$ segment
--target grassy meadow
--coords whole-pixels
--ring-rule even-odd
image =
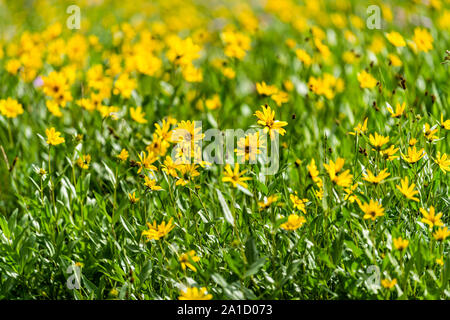
[[[450,0],[380,1],[306,1],[282,0],[228,1],[174,0],[146,1],[87,0],[81,1],[0,1],[0,299],[206,299],[450,299],[449,133],[450,125]],[[234,147],[224,151],[220,144],[212,158],[206,157],[207,132],[219,132],[222,137],[230,130],[243,130],[245,135],[234,139]],[[268,157],[277,163],[277,168],[268,174],[264,169]]]

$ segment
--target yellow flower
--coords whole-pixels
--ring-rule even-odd
[[[288,102],[289,101],[287,92],[282,91],[280,91],[276,93],[272,95],[271,94],[271,98],[277,105],[279,107],[284,103]]]
[[[418,142],[417,139],[413,138],[411,138],[408,143],[410,146],[413,146]]]
[[[183,270],[186,270],[186,267],[190,269],[195,272],[197,271],[197,270],[194,265],[191,264],[191,262],[196,262],[200,261],[200,259],[196,254],[194,250],[189,251],[189,252],[181,254],[179,258],[179,261]]]
[[[384,288],[388,289],[392,289],[397,283],[397,279],[393,278],[395,279],[391,280],[385,279],[381,280],[381,284]]]
[[[21,66],[21,64],[20,60],[16,59],[10,59],[12,60],[8,60],[5,66],[5,70],[9,73],[16,75],[19,70]]]
[[[384,209],[381,204],[371,199],[369,203],[370,204],[358,202],[360,203],[358,203],[361,209],[364,213],[363,219],[370,219],[374,221],[375,221],[377,217],[384,216]]]
[[[140,198],[136,198],[135,193],[134,191],[131,195],[131,193],[128,194],[129,199],[132,204],[134,204],[138,202]]]
[[[375,184],[379,184],[381,182],[387,177],[391,174],[389,173],[387,173],[387,168],[383,170],[376,176],[369,170],[367,168],[367,173],[365,174],[363,174],[363,179],[368,182]]]
[[[389,142],[389,136],[385,137],[375,132],[375,135],[370,134],[369,137],[369,143],[377,150],[381,150],[382,147],[388,142]]]
[[[18,101],[9,97],[5,100],[6,99],[1,99],[0,102],[0,113],[5,116],[9,118],[16,118],[18,115],[23,114],[24,110],[21,104],[17,102]]]
[[[178,164],[172,160],[171,156],[166,156],[166,157],[162,166],[161,164],[162,171],[169,175],[173,177],[178,177],[177,170],[179,166],[179,164]]]
[[[307,165],[307,169],[310,176],[314,182],[316,181],[320,174],[315,163],[315,160],[313,159],[311,159],[311,161],[309,165]]]
[[[85,169],[85,170],[89,168],[89,165],[91,161],[91,157],[88,153],[87,155],[83,155],[77,159],[77,164],[80,168]]]
[[[370,88],[368,89],[375,87],[377,83],[377,80],[370,74],[363,70],[362,72],[358,73],[357,78],[360,84],[360,87],[363,88]]]
[[[237,185],[241,185],[242,187],[247,188],[247,184],[243,181],[247,181],[252,179],[249,177],[243,177],[241,176],[247,172],[247,170],[243,170],[242,172],[239,172],[239,165],[237,162],[234,167],[234,171],[232,170],[230,165],[228,163],[225,167],[224,175],[225,175],[222,179],[223,182],[231,182],[236,189]]]
[[[221,37],[224,43],[225,43],[225,47],[224,51],[225,55],[231,58],[235,57],[236,58],[241,60],[246,56],[246,51],[250,49],[251,43],[251,39],[247,36],[241,33],[231,31],[221,32]]]
[[[162,187],[158,186],[156,180],[152,179],[148,178],[150,177],[145,176],[144,179],[145,180],[144,185],[149,189],[153,191],[157,191],[162,189]]]
[[[433,235],[434,239],[438,241],[443,241],[450,235],[450,231],[447,227],[443,227],[438,229],[437,229]]]
[[[440,124],[441,128],[448,130],[450,130],[450,119],[448,119],[444,121],[442,112],[441,115],[441,119]]]
[[[220,98],[218,94],[215,94],[211,99],[207,99],[205,102],[206,107],[211,110],[213,110],[217,109],[221,107],[221,103]]]
[[[306,214],[306,211],[305,206],[308,201],[308,199],[301,199],[295,194],[290,194],[290,199],[293,204],[294,208],[299,210]]]
[[[346,193],[345,197],[344,195],[344,200],[347,201],[351,202],[349,203],[354,203],[357,199],[359,202],[359,200],[355,194],[354,195],[354,191],[357,187],[358,185],[356,182],[355,184],[349,187],[350,188],[345,188],[344,190]]]
[[[331,159],[328,164],[324,164],[324,166],[328,173],[331,181],[337,185],[343,187],[348,187],[352,184],[353,175],[350,174],[350,170],[347,170],[339,174],[339,173],[343,167],[345,160],[342,158],[338,157],[335,164]]]
[[[143,107],[139,106],[135,108],[131,107],[130,110],[130,114],[132,119],[137,122],[141,124],[143,124],[147,123],[147,120],[145,118],[145,114],[146,113],[142,112],[142,108]]]
[[[296,45],[296,43],[294,39],[290,38],[288,38],[287,40],[286,38],[285,44],[291,49],[293,49]]]
[[[193,288],[186,288],[185,290],[181,290],[180,293],[179,300],[210,300],[214,297],[210,294],[207,294],[206,288],[204,287],[200,288],[200,289],[196,287],[191,287]]]
[[[200,57],[200,53],[201,47],[193,42],[191,37],[184,39],[179,38],[177,35],[167,37],[168,50],[166,54],[169,61],[176,65],[184,66],[192,64],[192,61]]]
[[[203,130],[200,126],[196,126],[196,122],[188,120],[187,121],[183,121],[179,122],[176,128],[172,131],[171,138],[171,142],[177,143],[181,143],[183,145],[190,145],[192,151],[194,151],[194,144],[204,138],[204,134],[200,132]]]
[[[421,150],[417,151],[415,146],[411,147],[408,147],[408,151],[407,155],[404,155],[402,152],[402,158],[407,162],[413,164],[420,160],[426,153],[425,152],[423,148]]]
[[[257,133],[250,134],[244,137],[239,139],[237,143],[237,149],[235,149],[236,155],[239,157],[243,157],[246,161],[250,161],[255,162],[257,154],[261,154],[263,149],[265,148],[265,141],[261,137],[259,132],[255,132]]]
[[[400,237],[396,238],[393,239],[394,246],[397,250],[402,251],[407,248],[408,244],[409,246],[409,241],[407,239],[403,239]]]
[[[65,139],[62,137],[60,137],[61,133],[57,131],[56,131],[54,127],[49,128],[51,129],[46,129],[45,134],[46,132],[47,140],[47,144],[53,145],[57,145],[65,142]]]
[[[380,153],[385,159],[391,161],[398,158],[399,156],[394,154],[400,149],[394,147],[396,146],[392,145],[390,147],[384,150],[381,150]]]
[[[295,230],[301,227],[306,221],[306,220],[303,216],[299,216],[296,214],[292,214],[288,216],[288,221],[280,225],[281,228],[285,230]]]
[[[268,85],[263,81],[260,83],[256,83],[256,89],[258,93],[259,94],[265,96],[270,96],[277,93],[278,91],[277,87],[276,87],[273,85]]]
[[[418,202],[420,200],[414,196],[419,193],[418,191],[414,190],[415,186],[414,182],[410,185],[408,185],[408,177],[405,177],[405,178],[401,180],[401,187],[400,185],[396,185],[396,188],[407,198],[414,201]]]
[[[404,47],[406,44],[404,39],[402,36],[402,35],[395,31],[389,33],[388,34],[387,32],[386,37],[390,43],[397,47]]]
[[[268,106],[262,106],[262,112],[260,111],[256,111],[254,115],[259,119],[257,123],[263,126],[264,126],[264,133],[265,133],[269,132],[272,140],[274,139],[275,132],[281,134],[279,135],[284,135],[287,131],[281,127],[288,125],[288,123],[284,121],[282,121],[274,120],[275,115],[275,111],[272,111],[270,107]]]
[[[348,132],[348,134],[353,135],[360,135],[365,134],[366,131],[367,133],[367,124],[368,118],[365,118],[362,126],[359,122],[357,126],[353,128],[354,132]]]
[[[399,67],[403,65],[402,61],[400,59],[397,55],[393,54],[388,54],[388,58],[390,62],[391,65],[395,67]]]
[[[438,152],[436,156],[435,163],[439,165],[440,169],[445,173],[448,171],[450,171],[450,158],[448,159],[446,153],[442,154],[442,157],[439,151]]]
[[[432,42],[433,44],[433,38],[427,29],[417,27],[417,28],[414,29],[414,33],[413,40],[416,45],[418,49],[418,50],[426,52],[430,51],[433,47]]]
[[[116,155],[116,157],[121,161],[126,161],[129,156],[129,154],[127,150],[126,149],[122,149],[120,153],[120,154]]]
[[[406,107],[406,103],[404,101],[401,106],[398,102],[396,105],[396,108],[395,113],[392,108],[388,103],[388,107],[387,108],[391,115],[391,117],[396,118],[400,118],[404,113]]]
[[[305,50],[301,49],[297,49],[295,52],[298,59],[299,60],[306,66],[308,66],[311,64],[312,60],[310,56]]]
[[[153,225],[148,222],[147,221],[148,230],[143,230],[142,235],[146,237],[146,241],[153,240],[158,240],[166,236],[174,227],[175,226],[171,223],[173,222],[173,218],[171,218],[168,223],[164,221],[160,224],[157,227],[156,222],[157,221],[153,221]]]
[[[259,210],[262,210],[267,208],[271,206],[270,205],[278,200],[278,197],[275,195],[270,195],[272,196],[264,197],[263,201],[260,201],[258,202]]]
[[[137,86],[137,81],[134,79],[130,78],[128,74],[124,73],[126,74],[121,74],[114,84],[114,88],[113,93],[117,95],[119,94],[123,96],[122,97],[126,99],[130,98],[132,92]]]
[[[424,137],[430,142],[434,141],[439,139],[439,137],[434,134],[437,133],[438,129],[437,125],[431,127],[427,122],[424,127]]]
[[[138,155],[140,161],[137,161],[136,163],[139,167],[138,171],[137,172],[138,174],[144,169],[156,171],[157,169],[153,164],[157,159],[153,153],[140,152],[142,153]]]
[[[435,208],[432,206],[430,206],[428,213],[424,208],[420,208],[420,212],[422,213],[423,217],[420,221],[427,224],[430,226],[430,229],[434,227],[435,226],[443,226],[443,222],[441,221],[442,213],[435,214]]]
[[[441,265],[442,267],[444,264],[443,257],[439,258],[438,258],[435,260],[437,264]]]

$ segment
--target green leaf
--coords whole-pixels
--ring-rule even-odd
[[[225,219],[232,225],[234,225],[234,218],[227,204],[227,203],[219,189],[216,189],[217,195],[218,195],[218,199],[223,211]]]
[[[251,276],[257,273],[261,267],[265,264],[266,260],[266,257],[262,257],[257,260],[252,264],[250,266],[246,271],[244,274],[244,278]]]

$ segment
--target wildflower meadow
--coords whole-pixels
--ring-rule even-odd
[[[450,299],[450,202],[448,194],[450,107],[450,0],[377,1],[273,0],[238,1],[180,0],[131,1],[102,0],[54,1],[0,1],[0,299],[232,300],[355,299]]]

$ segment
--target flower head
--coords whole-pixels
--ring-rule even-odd
[[[441,153],[438,151],[436,156],[435,163],[439,166],[441,170],[445,173],[448,171],[450,171],[450,158],[447,158],[447,154],[445,152],[441,157]]]
[[[131,193],[133,194],[129,193],[128,192],[128,196],[131,203],[133,204],[137,203],[140,199],[141,198],[137,198],[135,194],[135,192]]]
[[[146,113],[142,112],[142,108],[143,107],[139,106],[135,108],[133,107],[130,108],[130,114],[132,119],[137,122],[141,124],[143,124],[147,123],[147,120],[145,118],[145,114]]]
[[[384,215],[384,209],[381,204],[371,199],[368,203],[359,203],[359,205],[364,214],[363,218],[366,219],[370,219],[374,221],[376,220],[376,218]]]
[[[419,193],[418,191],[414,190],[415,186],[414,182],[410,185],[408,185],[408,177],[405,177],[405,178],[401,180],[401,185],[396,185],[396,188],[407,198],[414,201],[418,202],[420,200],[414,196]]]
[[[0,113],[9,118],[16,118],[16,117],[24,112],[24,110],[21,104],[17,102],[18,101],[9,97],[5,100],[6,99],[1,99],[0,102]]]
[[[210,300],[214,297],[210,294],[207,294],[206,288],[204,287],[200,288],[194,287],[190,288],[186,288],[185,290],[181,290],[180,293],[179,300]]]
[[[308,199],[301,199],[295,194],[290,194],[290,199],[293,204],[294,208],[299,210],[306,214],[306,211],[305,206],[308,201]]]
[[[450,235],[450,231],[447,227],[443,227],[438,229],[437,229],[433,235],[434,239],[438,241],[443,241]]]
[[[406,106],[406,102],[403,102],[401,106],[398,102],[396,105],[395,113],[389,103],[387,109],[391,115],[392,118],[399,118],[404,114]]]
[[[389,142],[389,136],[385,137],[375,132],[375,134],[374,135],[370,134],[369,137],[369,143],[377,150],[381,150],[384,145],[388,142]]]
[[[388,34],[387,32],[386,37],[390,43],[397,47],[403,47],[407,44],[401,34],[395,31],[389,33]]]
[[[57,131],[56,131],[54,127],[49,128],[51,129],[46,129],[45,134],[46,132],[47,140],[47,144],[52,145],[58,145],[65,142],[65,139],[62,137],[60,137],[61,133]]]
[[[278,196],[276,195],[271,195],[267,197],[264,197],[263,201],[260,201],[258,202],[259,210],[262,210],[267,208],[270,207],[271,204],[276,202],[278,200]]]
[[[402,156],[403,160],[409,163],[413,164],[417,162],[426,154],[423,148],[420,150],[418,152],[415,146],[411,147],[413,148],[409,147],[408,148],[407,156],[402,153]]]
[[[345,161],[343,158],[338,157],[335,164],[331,159],[328,164],[324,164],[325,169],[327,170],[331,181],[337,185],[343,187],[347,187],[351,185],[353,177],[354,176],[350,174],[350,170],[346,170],[342,172],[341,171],[344,165]]]
[[[85,170],[89,168],[89,165],[91,161],[91,157],[88,153],[87,155],[83,155],[77,159],[77,164],[80,168],[85,169]]]
[[[122,149],[120,153],[120,154],[116,155],[116,157],[121,161],[126,161],[129,156],[129,154],[127,150],[126,149]]]
[[[148,189],[153,191],[157,191],[162,189],[163,188],[157,185],[157,181],[148,177],[149,176],[145,176],[144,179],[145,180],[144,184]]]
[[[381,182],[387,177],[391,174],[387,172],[387,168],[383,170],[376,176],[369,170],[367,169],[366,171],[368,172],[365,174],[363,174],[363,179],[368,182],[375,184],[379,184]]]
[[[388,289],[392,289],[397,283],[397,279],[393,278],[395,279],[390,280],[386,279],[381,280],[381,284],[384,288]]]
[[[300,216],[296,214],[293,214],[289,215],[287,222],[284,223],[280,225],[281,228],[285,230],[295,230],[301,227],[306,221],[306,219],[302,216]]]
[[[239,165],[237,162],[234,167],[234,170],[232,170],[230,165],[228,163],[225,167],[224,170],[224,176],[222,179],[223,182],[231,182],[234,188],[238,187],[237,186],[237,185],[241,185],[242,187],[247,188],[247,184],[243,181],[247,181],[252,179],[249,177],[243,177],[243,176],[247,171],[248,170],[244,170],[240,172],[239,171]]]
[[[408,244],[409,246],[409,241],[407,239],[403,239],[400,237],[393,239],[394,246],[397,250],[402,251],[407,248]]]
[[[197,255],[196,257],[196,252],[193,250],[190,251],[182,254],[181,254],[179,258],[179,261],[183,270],[186,270],[186,267],[190,269],[195,272],[197,271],[196,267],[190,262],[196,262],[200,261],[200,259]]]
[[[172,217],[166,225],[165,221],[158,225],[157,226],[156,221],[153,221],[153,225],[147,222],[148,230],[143,230],[142,235],[146,237],[146,241],[153,240],[158,240],[166,236],[174,227],[175,226],[171,223],[173,222],[173,218]]]
[[[353,135],[362,135],[366,133],[367,131],[367,123],[368,119],[367,116],[364,120],[362,126],[361,123],[358,123],[356,127],[353,128],[354,131],[352,132],[348,132],[348,134]]]
[[[432,206],[430,206],[428,213],[424,208],[420,208],[420,212],[422,213],[423,217],[421,220],[421,222],[428,224],[431,230],[434,226],[443,226],[443,222],[441,221],[442,213],[435,214],[435,208]]]
[[[287,125],[288,123],[284,121],[279,121],[274,119],[275,115],[275,111],[272,111],[269,106],[262,106],[262,111],[256,111],[254,115],[260,120],[256,122],[264,127],[264,133],[269,132],[272,140],[274,139],[275,133],[279,133],[281,135],[285,135],[286,131],[283,127]]]
[[[419,50],[422,51],[427,52],[433,49],[433,38],[427,29],[418,27],[414,29],[414,33],[413,40]]]
[[[362,72],[358,73],[357,78],[360,84],[360,87],[363,88],[370,88],[368,89],[375,87],[377,83],[377,80],[370,74],[363,70]]]

